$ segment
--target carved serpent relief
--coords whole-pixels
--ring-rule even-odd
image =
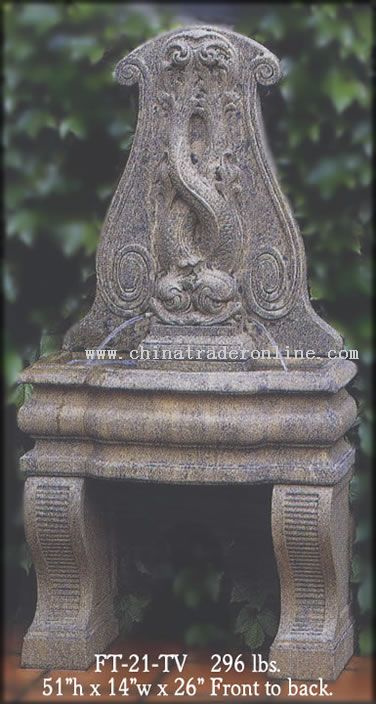
[[[236,273],[241,262],[243,234],[238,205],[241,189],[236,156],[229,141],[225,121],[229,112],[236,109],[239,94],[230,89],[238,72],[238,58],[232,46],[217,35],[172,39],[167,45],[161,63],[161,87],[157,107],[162,129],[161,155],[152,189],[155,196],[153,247],[158,269],[155,295],[152,301],[152,308],[159,319],[166,323],[193,324],[211,324],[225,321],[240,309]]]

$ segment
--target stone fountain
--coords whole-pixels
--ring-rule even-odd
[[[263,131],[258,87],[275,84],[281,76],[277,58],[259,43],[224,28],[200,26],[170,32],[150,41],[129,54],[116,66],[116,80],[127,86],[139,84],[139,116],[132,151],[106,217],[97,254],[97,294],[90,312],[66,334],[62,353],[38,361],[21,374],[21,381],[33,384],[33,394],[19,413],[20,428],[35,438],[35,447],[24,455],[20,464],[25,475],[25,527],[38,579],[37,611],[23,643],[22,662],[25,667],[83,669],[118,635],[113,603],[116,590],[116,555],[109,514],[93,487],[105,480],[223,485],[268,483],[273,485],[271,516],[273,542],[282,593],[279,630],[269,653],[280,669],[279,677],[336,679],[353,652],[353,626],[349,595],[351,536],[348,490],[355,453],[344,437],[356,418],[356,404],[344,388],[357,371],[352,362],[335,357],[334,351],[342,349],[342,338],[314,312],[309,301],[303,243],[289,206],[280,189]],[[105,358],[107,348],[117,349],[116,359]]]

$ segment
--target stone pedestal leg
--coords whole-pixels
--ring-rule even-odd
[[[96,503],[87,480],[76,478],[60,478],[35,477],[27,479],[25,486],[24,506],[26,537],[31,550],[37,576],[38,597],[35,617],[25,637],[22,654],[22,666],[42,668],[85,669],[93,662],[95,652],[101,652],[117,636],[118,628],[113,609],[114,583],[114,562],[110,539],[102,522],[100,508]]]
[[[281,613],[279,629],[268,658],[276,661],[280,671],[276,676],[310,680],[320,678],[332,680],[338,676],[353,652],[353,626],[349,605],[349,580],[351,535],[347,479],[334,487],[296,486],[275,486],[273,490],[272,513],[272,528],[274,547],[280,579],[281,595]]]

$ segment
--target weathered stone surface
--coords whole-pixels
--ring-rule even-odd
[[[341,337],[318,317],[310,305],[307,292],[305,258],[301,237],[287,202],[280,190],[265,140],[259,104],[259,86],[271,85],[280,79],[280,67],[277,58],[257,42],[226,29],[201,26],[170,32],[141,46],[119,63],[115,73],[117,80],[126,85],[138,84],[140,93],[139,119],[131,154],[106,218],[97,257],[97,295],[91,313],[68,333],[64,346],[69,349],[96,347],[115,328],[127,320],[146,313],[152,314],[151,332],[145,343],[154,346],[172,334],[176,344],[193,343],[205,328],[208,341],[214,344],[219,335],[223,340],[252,340],[256,347],[269,346],[271,337],[279,346],[310,347],[319,354],[341,345]],[[121,330],[114,339],[119,350],[135,345],[136,331],[130,327]]]
[[[38,604],[35,619],[24,641],[23,662],[26,666],[87,668],[95,653],[104,648],[118,632],[112,609],[114,564],[109,531],[91,492],[94,480],[118,479],[183,484],[273,484],[272,526],[275,554],[281,581],[281,621],[270,657],[278,662],[279,677],[335,679],[352,653],[352,619],[349,607],[350,542],[348,496],[354,453],[344,436],[356,418],[356,404],[344,388],[357,372],[353,362],[328,358],[328,352],[342,347],[341,337],[315,314],[308,299],[303,246],[295,221],[279,187],[263,135],[257,87],[279,80],[278,60],[261,45],[224,28],[195,27],[173,32],[151,41],[130,54],[116,68],[116,77],[125,85],[140,84],[140,114],[132,152],[106,218],[97,257],[97,295],[91,312],[67,333],[64,352],[37,362],[19,377],[34,386],[33,395],[19,412],[20,427],[35,438],[35,447],[23,457],[20,464],[27,478],[25,522],[38,576]],[[190,360],[188,349],[221,348],[225,345],[237,350],[285,348],[315,351],[317,358],[254,360],[247,353],[241,361]],[[146,349],[182,348],[184,361],[133,361],[127,352],[141,342]],[[82,349],[108,346],[125,352],[120,360],[87,361]]]
[[[108,389],[119,389],[143,391],[164,391],[202,393],[213,392],[222,395],[230,393],[251,395],[262,393],[302,393],[306,394],[319,393],[331,394],[339,391],[356,375],[356,365],[348,360],[319,358],[304,361],[292,359],[287,362],[287,371],[283,370],[278,359],[255,363],[250,360],[240,363],[230,362],[222,363],[205,361],[203,369],[200,362],[148,362],[138,363],[133,367],[129,367],[123,362],[88,361],[81,355],[62,353],[38,361],[19,375],[19,380],[30,384],[81,386]]]
[[[352,465],[354,452],[342,436],[356,419],[356,404],[343,388],[336,391],[341,382],[336,363],[328,366],[320,381],[318,371],[315,377],[316,387],[312,390],[308,372],[259,372],[262,377],[255,381],[256,372],[197,372],[203,383],[181,388],[181,379],[194,379],[195,373],[164,372],[169,387],[161,388],[155,383],[159,376],[154,374],[147,387],[141,371],[118,370],[108,385],[103,383],[104,364],[88,384],[77,378],[78,366],[70,367],[72,376],[65,375],[65,383],[59,386],[51,384],[58,366],[66,367],[65,363],[44,361],[23,373],[23,378],[35,384],[34,393],[18,414],[20,427],[38,439],[35,448],[24,456],[22,465],[26,473],[69,473],[74,475],[173,482],[215,483],[230,482],[299,482],[329,484],[339,481]],[[354,373],[354,365],[348,362],[348,370],[341,364],[342,384]],[[285,387],[272,380],[273,374],[285,379]],[[207,383],[211,373],[216,377],[216,387]]]
[[[249,483],[253,484],[272,483],[293,483],[311,485],[331,485],[347,474],[354,462],[354,450],[342,439],[329,448],[321,447],[316,448],[281,446],[234,448],[195,447],[181,446],[177,452],[176,446],[160,445],[151,447],[138,444],[127,445],[113,442],[109,444],[94,441],[72,439],[68,444],[60,439],[37,439],[34,448],[21,458],[21,468],[25,475],[72,475],[85,477],[160,482],[174,484],[222,484]]]

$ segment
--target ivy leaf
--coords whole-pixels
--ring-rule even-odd
[[[307,133],[310,139],[314,142],[318,142],[320,135],[320,123],[316,122],[310,125],[307,131]]]
[[[370,534],[370,530],[369,521],[366,519],[360,519],[358,524],[356,528],[356,534],[355,541],[356,543],[360,543],[365,541],[369,539]]]
[[[192,647],[204,647],[215,641],[222,640],[224,636],[223,630],[211,623],[201,623],[199,624],[192,624],[186,631],[184,635],[184,640],[187,646]]]
[[[127,594],[122,597],[118,604],[118,609],[120,613],[121,622],[123,630],[127,631],[131,630],[132,626],[136,623],[142,622],[146,610],[150,603],[151,598],[150,595],[141,595]]]
[[[23,5],[20,19],[23,25],[31,25],[37,34],[42,34],[61,21],[61,8],[58,6],[49,5],[44,3],[32,3]]]
[[[362,573],[363,569],[362,560],[359,554],[355,553],[352,558],[351,565],[351,575],[350,579],[351,583],[355,583],[355,584],[360,582],[362,578]]]
[[[371,456],[372,454],[373,440],[370,425],[363,420],[359,428],[359,433],[361,448],[366,455]]]
[[[33,388],[31,384],[26,384],[22,383],[16,385],[10,392],[8,395],[7,402],[16,406],[17,410],[21,408],[31,395]]]
[[[94,64],[99,62],[103,57],[105,53],[103,47],[97,46],[93,46],[90,52],[89,53],[89,57],[91,64]]]
[[[326,291],[325,286],[321,283],[317,281],[311,281],[309,285],[309,289],[310,295],[311,300],[321,300],[326,298]]]
[[[22,542],[20,549],[19,563],[21,567],[25,570],[26,574],[29,574],[33,563],[32,560],[30,551],[28,546],[26,542]]]
[[[232,603],[240,603],[248,601],[250,593],[249,585],[242,581],[237,581],[233,586],[230,599]]]
[[[235,622],[234,629],[236,633],[244,634],[250,627],[250,626],[254,621],[254,616],[250,612],[249,607],[243,607],[239,612]]]
[[[59,136],[63,139],[70,133],[74,134],[78,138],[84,138],[87,134],[87,130],[86,126],[84,122],[80,117],[76,116],[72,116],[64,119],[60,122],[59,127]]]
[[[37,136],[41,130],[48,127],[52,128],[56,127],[57,122],[55,116],[52,114],[39,109],[33,108],[22,112],[17,122],[18,129],[33,138]]]
[[[139,559],[135,562],[137,570],[143,575],[146,575],[150,576],[151,575],[151,571],[148,566],[144,564],[144,562]]]
[[[349,495],[351,503],[355,503],[359,498],[360,494],[360,482],[359,477],[356,473],[352,478],[349,484]]]
[[[363,582],[360,586],[358,590],[357,596],[357,600],[362,614],[370,611],[372,603],[372,585],[371,576],[372,575],[368,574]]]
[[[324,83],[324,89],[334,105],[338,113],[341,113],[345,110],[355,101],[365,106],[368,98],[365,86],[357,81],[355,77],[347,76],[337,67],[333,67],[329,72]]]
[[[213,569],[208,574],[205,579],[205,583],[206,591],[213,601],[217,601],[219,597],[222,579],[223,577],[223,572],[219,572]]]
[[[23,242],[28,245],[32,244],[34,242],[34,238],[39,221],[39,213],[32,213],[27,210],[20,209],[18,212],[10,213],[7,219],[7,233],[9,237],[16,237]]]
[[[52,334],[44,330],[40,342],[40,356],[43,357],[49,356],[58,352],[61,348],[62,340],[62,336],[59,334]]]
[[[284,33],[284,28],[282,18],[280,13],[271,11],[263,16],[264,17],[259,24],[259,28],[265,31],[268,35],[272,36],[276,39],[281,39]]]
[[[5,350],[5,376],[7,384],[10,387],[16,382],[18,374],[22,371],[23,366],[23,362],[21,356],[15,349],[8,346]]]
[[[195,573],[191,568],[187,567],[177,574],[173,583],[173,590],[176,596],[180,597],[188,608],[195,609],[201,602],[203,598],[203,585],[200,584]]]
[[[4,291],[6,299],[9,303],[14,303],[17,299],[19,291],[17,280],[15,275],[10,268],[7,262],[4,267],[3,277],[3,281]]]
[[[267,593],[263,585],[257,584],[248,584],[241,581],[235,583],[232,590],[231,599],[231,603],[239,603],[246,602],[249,607],[258,610],[262,607],[267,597]]]
[[[58,238],[61,243],[61,247],[65,255],[69,257],[78,252],[83,247],[89,255],[95,251],[98,241],[100,229],[97,222],[89,222],[84,221],[78,222],[65,223],[58,225],[54,228],[54,235]]]
[[[130,134],[122,140],[120,142],[120,148],[125,151],[128,151],[131,147],[133,143],[134,136],[133,132],[132,134]]]
[[[257,615],[257,619],[261,625],[267,635],[272,636],[276,634],[278,626],[278,621],[275,613],[269,609],[261,610]]]
[[[261,647],[265,639],[265,635],[262,627],[256,618],[244,634],[244,640],[245,644],[249,646],[253,651]]]
[[[361,656],[369,656],[373,654],[374,642],[374,635],[372,627],[368,625],[368,627],[361,631],[359,637],[359,647]]]

